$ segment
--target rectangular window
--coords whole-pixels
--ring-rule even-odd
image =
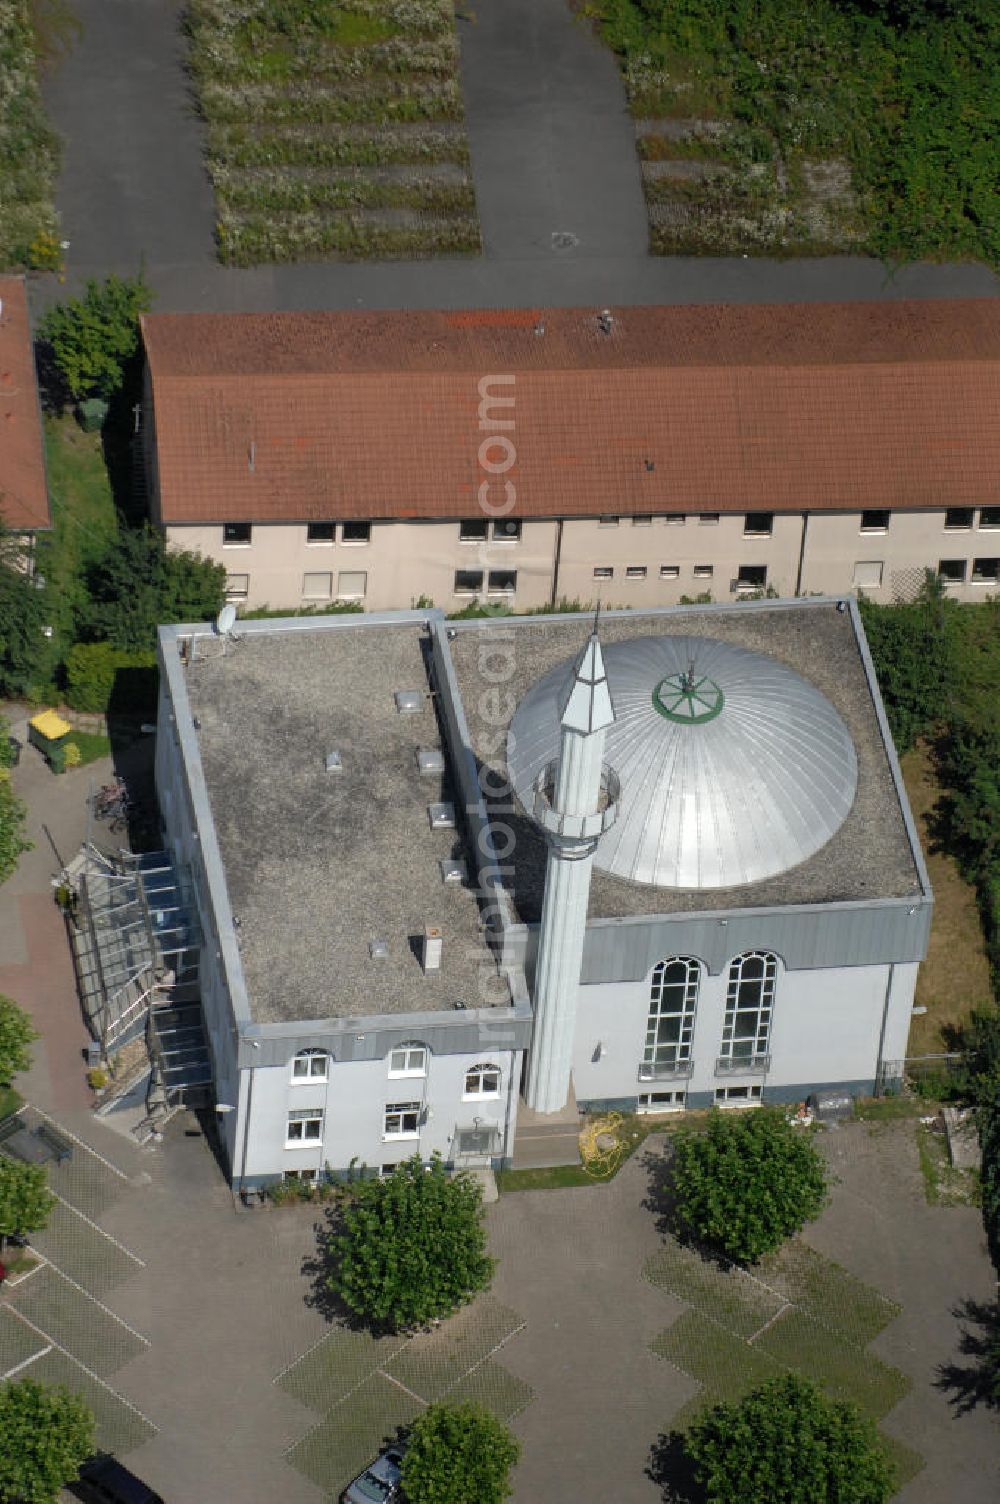
[[[888,529],[890,521],[890,512],[886,510],[864,510],[861,515],[860,531],[867,532],[885,533]]]
[[[333,576],[331,572],[308,572],[303,575],[302,592],[303,597],[307,599],[330,599],[332,592]]]
[[[223,524],[223,546],[242,546],[249,545],[252,540],[252,525],[248,522],[235,522]]]
[[[392,1050],[390,1054],[389,1069],[389,1078],[408,1077],[424,1077],[427,1072],[427,1049],[423,1046],[413,1046],[405,1045]]]
[[[367,521],[350,521],[342,523],[341,534],[341,542],[347,544],[366,544],[370,542],[371,534],[371,523]]]
[[[637,1109],[640,1114],[652,1114],[682,1110],[686,1105],[687,1090],[681,1090],[661,1091],[639,1094]]]
[[[883,576],[883,561],[857,561],[854,566],[853,583],[855,588],[877,589],[881,587]]]
[[[335,540],[336,526],[334,522],[312,522],[307,525],[307,543],[313,543],[332,544]]]
[[[384,1115],[384,1138],[419,1137],[420,1102],[386,1104]]]
[[[323,1111],[318,1109],[289,1110],[286,1133],[286,1147],[296,1147],[318,1143],[322,1141]]]
[[[997,583],[1000,579],[1000,558],[978,558],[973,561],[972,576],[973,582],[982,582]]]
[[[714,574],[714,567],[710,564],[703,564],[694,566],[693,573],[694,578],[699,579],[712,579]]]
[[[741,1085],[715,1088],[715,1101],[718,1106],[733,1105],[744,1105],[761,1102],[762,1096],[762,1088],[760,1084],[754,1085]]]
[[[339,571],[337,585],[337,597],[341,600],[359,600],[364,599],[367,589],[367,571]]]
[[[521,540],[522,526],[520,519],[508,518],[494,521],[492,531],[494,541],[503,542],[517,542]]]
[[[675,565],[661,565],[659,570],[660,578],[666,580],[675,580],[679,578],[679,566]]]
[[[766,589],[767,579],[767,567],[763,565],[744,565],[739,568],[736,583],[737,593],[744,593]]]
[[[468,1070],[465,1075],[464,1098],[495,1097],[499,1095],[500,1089],[501,1073],[499,1067],[491,1064],[477,1064]]]
[[[716,513],[709,513],[699,514],[698,521],[700,525],[717,525],[720,520],[720,515],[717,511]]]
[[[984,508],[980,510],[979,525],[980,529],[1000,529],[1000,508]]]
[[[480,519],[466,519],[459,522],[459,540],[463,542],[481,542],[486,541],[488,534],[488,523],[486,518]]]
[[[380,1169],[380,1177],[384,1179],[390,1177],[395,1172],[398,1167],[399,1162],[381,1164]]]
[[[640,580],[647,578],[647,566],[627,566],[626,571],[626,578],[632,580]]]
[[[944,526],[948,530],[966,530],[972,528],[974,517],[974,508],[951,508],[946,510]]]
[[[484,579],[484,572],[480,570],[457,570],[454,577],[454,594],[474,594],[482,590]]]
[[[615,515],[603,515],[599,517],[599,526],[604,527],[618,527],[620,519]]]
[[[226,578],[226,594],[228,598],[242,599],[247,598],[249,591],[249,574],[229,574]]]
[[[940,580],[945,586],[965,583],[967,568],[967,561],[963,559],[948,559],[939,561],[938,574]]]
[[[637,514],[632,517],[632,526],[647,526],[652,524],[652,514]]]
[[[744,536],[756,537],[771,536],[773,529],[773,514],[765,512],[752,512],[745,515]]]
[[[284,1170],[282,1174],[283,1181],[294,1181],[315,1182],[317,1178],[317,1170],[314,1168],[304,1169],[292,1169]]]
[[[684,526],[686,521],[686,514],[666,514],[665,521],[668,526]]]
[[[599,580],[609,580],[613,578],[614,570],[612,566],[596,566],[593,571],[593,578]]]
[[[516,591],[517,577],[517,571],[511,570],[490,570],[488,576],[488,593],[493,594],[512,594]]]

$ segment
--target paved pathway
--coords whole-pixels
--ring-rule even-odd
[[[487,254],[470,260],[405,263],[294,265],[243,270],[220,267],[214,260],[212,195],[200,159],[202,136],[180,65],[185,46],[177,28],[183,0],[73,0],[84,27],[82,40],[44,86],[47,106],[68,144],[58,202],[69,247],[65,287],[49,276],[32,283],[35,310],[111,270],[134,274],[143,255],[160,311],[383,307],[544,306],[999,295],[1000,284],[983,266],[910,266],[891,278],[877,261],[847,258],[788,261],[650,258],[631,129],[613,60],[571,15],[565,0],[470,0],[475,20],[460,22],[470,141]],[[576,243],[553,245],[553,232],[574,235]]]

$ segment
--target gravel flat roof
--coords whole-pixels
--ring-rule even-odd
[[[443,883],[439,862],[464,853],[460,829],[431,829],[427,805],[451,798],[448,777],[418,772],[417,748],[442,749],[425,663],[426,633],[419,622],[307,631],[244,631],[223,657],[207,648],[187,671],[188,691],[233,912],[252,1015],[260,1023],[448,1009],[460,1001],[471,1009],[509,1001],[496,985],[480,996],[481,969],[496,970],[481,935],[477,899],[471,888]],[[428,924],[443,930],[442,970],[424,975],[417,941]],[[393,692],[418,689],[421,705],[417,713],[399,714]],[[377,961],[369,956],[369,941],[386,939],[389,955]],[[326,772],[326,756],[335,749],[342,754],[343,772]]]
[[[767,880],[731,888],[691,889],[645,886],[593,869],[589,911],[590,919],[920,896],[921,883],[849,610],[840,612],[831,601],[775,609],[746,605],[665,614],[636,612],[601,618],[600,635],[604,643],[659,634],[699,634],[773,656],[812,682],[836,707],[852,736],[858,759],[858,789],[850,814],[828,843],[803,863]],[[544,673],[577,655],[590,629],[589,619],[554,616],[533,620],[506,619],[458,624],[449,645],[476,755],[495,772],[483,787],[504,787],[506,728],[521,697]],[[493,801],[492,816],[514,832],[513,851],[505,858],[506,882],[518,919],[529,924],[540,919],[546,851],[535,824],[506,798]],[[495,714],[499,702],[510,711],[502,728]],[[497,696],[499,664],[510,667]]]

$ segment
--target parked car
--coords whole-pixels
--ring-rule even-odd
[[[399,1486],[403,1454],[399,1447],[391,1447],[383,1453],[361,1474],[350,1483],[341,1496],[342,1504],[396,1504],[400,1497]]]
[[[99,1455],[89,1459],[81,1469],[79,1478],[69,1486],[71,1492],[86,1504],[165,1504],[160,1495],[111,1455]]]

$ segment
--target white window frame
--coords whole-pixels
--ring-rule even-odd
[[[618,515],[607,514],[598,516],[598,527],[618,527],[620,524],[620,518]]]
[[[1000,520],[987,522],[983,520],[987,512],[996,513],[1000,513],[1000,508],[994,507],[980,509],[978,519],[978,530],[989,531],[996,531],[1000,530]]]
[[[946,508],[943,527],[945,531],[954,532],[971,531],[976,522],[976,513],[975,508]],[[968,517],[968,521],[958,522],[948,522],[949,515],[958,512],[965,513]]]
[[[883,508],[862,510],[860,518],[859,531],[864,534],[875,535],[882,535],[888,533],[891,520],[891,510]],[[872,524],[866,524],[865,517],[875,515],[883,516],[887,519],[884,523]]]
[[[642,1062],[639,1069],[640,1081],[656,1080],[659,1072],[664,1075],[676,1072],[690,1065],[702,968],[698,959],[687,956],[672,956],[662,960],[653,967],[650,982],[650,997]],[[663,1041],[659,1038],[661,1024],[677,1019],[677,1039]],[[683,974],[666,980],[670,968],[683,968]]]
[[[297,1169],[286,1169],[282,1171],[282,1180],[288,1182],[316,1182],[318,1178],[318,1170],[314,1168],[303,1168]]]
[[[637,565],[626,566],[626,579],[633,580],[638,580],[645,579],[648,573],[647,566]]]
[[[286,1148],[291,1149],[314,1148],[323,1143],[324,1112],[322,1108],[289,1109],[286,1124]],[[293,1136],[293,1127],[300,1128],[302,1133]],[[316,1132],[306,1131],[316,1125]]]
[[[716,1087],[714,1095],[715,1106],[724,1109],[735,1109],[762,1105],[762,1085],[758,1083],[738,1083],[740,1084]]]
[[[680,567],[676,565],[661,564],[659,570],[659,578],[666,580],[672,580],[679,579],[680,573]]]
[[[520,543],[522,539],[522,520],[515,518],[507,518],[493,521],[491,528],[492,541],[497,543],[516,544]],[[514,527],[516,531],[512,532],[505,531],[509,527]]]
[[[382,1141],[419,1139],[419,1121],[422,1108],[420,1101],[386,1103],[384,1108]],[[413,1118],[413,1128],[407,1128],[405,1124],[407,1118]],[[390,1120],[398,1120],[398,1127],[390,1127]]]
[[[350,519],[346,522],[341,522],[340,529],[340,545],[348,547],[360,547],[367,546],[371,543],[372,525],[371,521],[366,521],[362,519]],[[346,527],[367,528],[367,536],[356,538],[346,538],[345,533]]]
[[[462,1101],[472,1101],[498,1098],[501,1092],[502,1072],[499,1066],[491,1062],[476,1064],[466,1069]],[[485,1083],[491,1079],[495,1079],[495,1085],[489,1086]],[[470,1086],[470,1082],[478,1083]]]
[[[596,580],[609,580],[614,578],[614,570],[613,566],[605,566],[595,566],[593,570],[593,578]]]
[[[973,560],[971,576],[971,582],[976,584],[997,585],[1000,581],[1000,569],[996,572],[985,574],[977,571],[977,566],[985,563],[996,564],[997,560],[991,557],[983,556]]]
[[[693,567],[693,578],[698,579],[714,579],[714,565],[710,564],[700,564]]]
[[[721,513],[712,513],[698,514],[698,524],[702,526],[714,526],[719,525]]]
[[[253,547],[253,524],[245,522],[234,522],[222,525],[222,547],[228,549]],[[226,540],[226,527],[245,527],[249,529],[248,535],[245,539],[233,540]]]
[[[665,514],[664,521],[667,526],[686,526],[686,514]]]
[[[511,597],[516,594],[517,586],[517,570],[499,569],[490,569],[487,574],[487,594]],[[511,583],[502,585],[494,583],[494,580],[501,576],[511,576]]]
[[[485,570],[458,569],[454,573],[453,594],[463,597],[475,597],[483,591],[485,582]],[[479,585],[459,584],[460,575],[479,575]]]
[[[884,560],[861,560],[855,561],[852,582],[854,588],[872,590],[882,588],[884,576]],[[859,577],[859,572],[865,569],[872,570],[877,568],[878,572],[877,581],[865,580]]]
[[[488,519],[469,518],[459,520],[459,543],[475,545],[484,543],[488,540],[489,530]],[[467,534],[464,530],[468,528],[474,528],[474,532]]]
[[[368,570],[338,570],[337,575],[337,600],[365,600],[367,593]],[[341,585],[342,580],[350,577],[364,581],[360,590],[349,589]]]
[[[779,959],[773,952],[751,951],[735,957],[731,962],[728,975],[725,1013],[720,1058],[735,1069],[744,1063],[748,1069],[760,1068],[759,1063],[768,1057]],[[762,976],[758,978],[744,976],[750,962],[762,962]],[[739,1022],[740,1015],[756,1015],[756,1020],[751,1030]],[[751,1049],[734,1051],[734,1046],[741,1046],[749,1041]],[[759,993],[755,1000],[746,997],[755,988]],[[737,1026],[743,1031],[737,1035]]]
[[[292,1061],[291,1081],[293,1085],[306,1085],[319,1082],[324,1083],[329,1080],[329,1069],[330,1057],[328,1051],[311,1048],[297,1052]],[[308,1067],[303,1073],[296,1070],[300,1061]],[[320,1066],[319,1070],[314,1068]]]
[[[941,559],[938,565],[938,579],[944,588],[960,586],[966,583],[968,572],[968,561],[964,559]],[[959,566],[961,573],[945,574],[945,565]]]
[[[633,526],[651,526],[653,521],[653,514],[634,514],[631,520]]]
[[[736,579],[736,594],[751,594],[759,591],[766,590],[768,582],[767,577],[768,573],[767,564],[743,564],[738,567]],[[756,571],[763,570],[763,581],[752,581],[742,577],[747,569]]]
[[[227,574],[225,592],[227,599],[238,600],[245,600],[249,597],[250,577],[249,573],[237,573]],[[236,580],[245,581],[245,585],[241,587],[234,586],[231,582]]]
[[[637,1114],[642,1115],[655,1115],[667,1113],[674,1113],[685,1110],[687,1103],[687,1088],[680,1088],[640,1093],[637,1098]]]
[[[418,1042],[407,1042],[391,1049],[388,1056],[389,1062],[388,1075],[390,1079],[421,1078],[426,1077],[430,1052],[427,1046]],[[402,1065],[394,1065],[394,1059],[398,1056],[404,1056]]]
[[[744,515],[744,536],[750,538],[758,538],[771,537],[773,534],[774,512],[749,512]],[[750,523],[752,518],[768,519],[766,527],[751,528]]]
[[[332,599],[333,589],[333,572],[329,570],[304,571],[302,582],[302,599],[307,600],[322,600],[327,601]],[[328,582],[325,588],[318,590],[308,587],[307,581],[324,580]]]

